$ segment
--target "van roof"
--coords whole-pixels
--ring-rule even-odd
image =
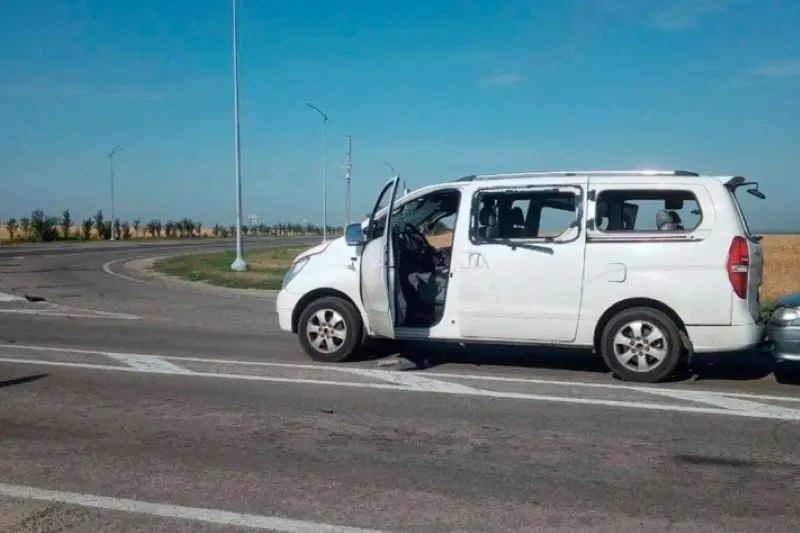
[[[592,177],[621,176],[658,177],[670,176],[693,177],[699,177],[702,175],[694,171],[680,170],[630,169],[622,170],[551,170],[511,173],[487,174],[478,174],[465,176],[454,181],[465,182],[483,180],[510,179],[559,177],[589,176]]]
[[[685,170],[626,169],[628,170],[553,170],[510,173],[484,174],[477,174],[465,176],[452,181],[458,183],[468,183],[474,181],[514,179],[537,179],[559,177],[576,177],[580,176],[595,177],[638,177],[649,178],[678,177],[708,179],[714,179],[726,185],[731,185],[737,182],[746,182],[746,177],[730,175],[707,175]]]

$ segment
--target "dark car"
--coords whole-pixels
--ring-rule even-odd
[[[775,358],[776,362],[775,376],[793,373],[800,367],[800,293],[794,293],[784,296],[778,300],[774,309],[766,319],[766,329],[767,343]]]

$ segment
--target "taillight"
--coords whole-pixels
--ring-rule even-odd
[[[732,240],[729,250],[727,262],[727,269],[729,280],[734,291],[738,297],[743,299],[747,297],[749,264],[749,248],[746,239],[740,236],[735,236]]]

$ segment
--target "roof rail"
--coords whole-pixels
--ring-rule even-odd
[[[481,180],[527,178],[556,177],[589,176],[675,176],[700,177],[699,173],[683,170],[651,170],[644,169],[640,170],[574,170],[552,171],[540,171],[516,173],[500,174],[473,175],[460,178],[456,181],[465,182]]]

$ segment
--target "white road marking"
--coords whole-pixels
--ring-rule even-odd
[[[424,390],[406,385],[398,385],[386,383],[370,383],[298,378],[291,378],[208,372],[177,373],[171,370],[161,369],[151,369],[145,372],[137,368],[85,363],[66,362],[12,357],[0,357],[0,362],[5,362],[102,370],[170,375],[181,375],[194,378],[228,379],[246,381],[335,386],[351,388],[387,390],[401,392],[424,392],[498,399],[505,399],[606,407],[699,414],[706,414],[761,419],[800,421],[800,409],[780,408],[775,412],[733,410],[722,408],[690,406],[616,400],[592,399],[478,389],[469,388],[456,390],[448,386],[434,387]]]
[[[135,500],[99,496],[87,494],[50,490],[16,485],[0,484],[0,495],[15,498],[59,503],[99,509],[194,521],[229,526],[233,526],[287,533],[389,533],[384,531],[326,524],[317,522],[297,520],[279,517],[166,504],[153,503]]]
[[[88,318],[111,319],[134,320],[138,320],[142,318],[134,315],[129,315],[101,312],[95,312],[91,311],[79,312],[71,311],[67,309],[62,310],[56,309],[0,309],[0,313],[9,314],[17,314],[38,316],[64,318]]]
[[[665,396],[682,400],[700,403],[731,410],[770,414],[782,414],[788,411],[795,411],[799,413],[796,409],[766,404],[738,398],[727,397],[722,394],[715,394],[704,391],[678,391],[668,390],[662,391],[656,388],[650,388],[646,391],[651,394]]]
[[[711,391],[673,388],[654,385],[629,385],[618,383],[605,383],[513,377],[464,373],[451,373],[435,371],[399,371],[381,370],[382,373],[412,375],[419,376],[423,373],[426,378],[438,381],[442,378],[476,381],[499,382],[536,385],[545,385],[640,392],[649,394],[662,393],[668,396],[672,394],[679,399],[686,399],[686,392],[701,392],[733,398],[741,398],[762,401],[776,401],[800,403],[800,396],[774,395],[719,390]],[[170,361],[198,362],[202,363],[264,367],[305,370],[319,370],[361,374],[361,375],[378,379],[385,379],[372,374],[376,370],[320,363],[316,364],[290,363],[184,356],[157,355],[157,357]],[[119,352],[70,348],[0,343],[0,349],[43,351],[49,352],[100,355],[109,357],[133,355],[142,355],[147,356],[153,354],[132,354],[125,352]],[[398,383],[398,379],[388,377],[387,381]],[[470,390],[474,387],[464,386]]]
[[[595,388],[617,390],[625,390],[649,393],[661,391],[673,392],[678,394],[691,389],[682,389],[663,387],[656,385],[650,386],[587,382],[528,378],[515,378],[503,376],[449,373],[434,371],[430,371],[425,374],[439,378],[451,378],[465,380],[492,381],[525,384],[535,384],[559,386],[577,386],[585,388]],[[767,395],[729,391],[708,391],[714,394],[722,394],[729,397],[762,399],[763,400],[775,400],[791,402],[800,402],[800,397],[777,395]]]
[[[385,381],[399,385],[410,390],[419,391],[461,393],[470,393],[483,390],[461,384],[427,378],[417,373],[401,371],[392,371],[343,367],[332,369],[379,380]]]
[[[24,300],[24,298],[10,294],[6,293],[0,292],[0,302],[5,302],[3,303],[11,302],[15,302]]]
[[[158,356],[135,354],[118,354],[106,353],[108,357],[123,363],[133,368],[144,372],[148,372],[172,374],[191,374],[194,373],[190,370],[170,362]]]
[[[112,269],[112,266],[118,263],[140,259],[142,258],[119,258],[107,262],[103,264],[102,269],[106,274],[120,278],[128,281],[147,284],[150,285],[152,284],[148,281],[127,276],[123,274],[117,272]],[[152,256],[155,257],[162,257],[160,256]]]

